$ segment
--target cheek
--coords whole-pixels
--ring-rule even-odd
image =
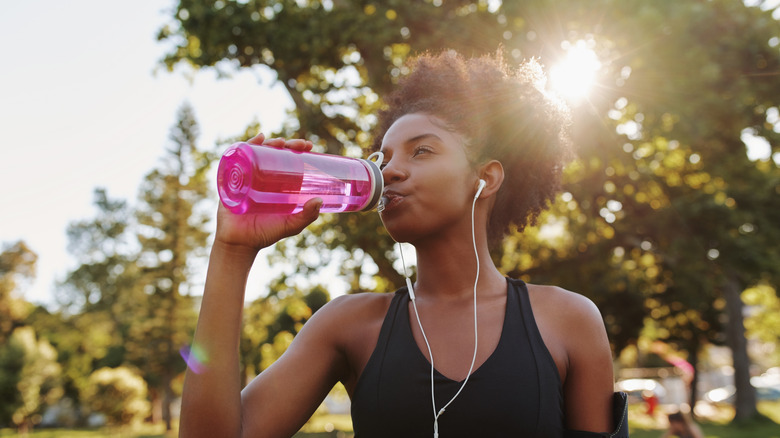
[[[473,196],[476,191],[476,187],[471,187],[472,183],[468,183],[473,179],[473,171],[469,168],[465,168],[459,165],[431,174],[436,175],[425,179],[432,189],[432,191],[451,200],[455,200],[455,197],[466,197]]]
[[[450,218],[462,216],[468,208],[470,209],[473,196],[465,175],[458,175],[452,176],[448,175],[437,178],[429,182],[430,186],[425,190],[425,194],[420,205],[425,213],[432,214],[435,212],[437,216],[441,218],[445,216]]]
[[[425,187],[420,189],[419,193],[421,194],[423,207],[432,209],[436,208],[437,210],[452,205],[460,204],[465,192],[463,185],[463,178],[450,178],[442,177],[428,181]]]

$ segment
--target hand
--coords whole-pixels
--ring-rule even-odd
[[[283,238],[298,234],[307,226],[317,219],[322,202],[320,198],[314,198],[305,203],[302,211],[293,215],[253,213],[241,214],[232,214],[220,201],[218,210],[215,243],[224,244],[233,247],[249,250],[256,253],[260,249],[271,245]],[[262,133],[247,142],[251,144],[288,148],[300,151],[310,151],[313,145],[310,141],[299,139],[287,140],[282,138],[266,139]]]

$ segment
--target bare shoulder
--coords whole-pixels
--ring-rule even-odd
[[[328,334],[339,347],[346,350],[351,350],[357,348],[377,335],[392,299],[394,293],[374,293],[366,292],[336,297],[316,312],[304,327],[304,331],[307,325]],[[363,339],[363,335],[367,335],[369,339]]]
[[[603,329],[603,322],[600,311],[591,300],[583,295],[556,286],[542,285],[533,285],[529,284],[528,287],[530,299],[536,318],[553,317],[558,321],[573,325],[576,328],[582,329],[583,325],[588,326],[594,325],[599,328]]]
[[[345,367],[340,374],[340,379],[351,395],[359,378],[375,347],[381,328],[394,294],[390,293],[360,293],[336,297],[315,314],[322,320],[321,329],[328,333],[335,349],[340,352],[345,361]]]
[[[341,323],[355,323],[360,324],[380,316],[383,318],[393,297],[393,293],[374,293],[366,292],[354,294],[344,295],[335,298],[322,307],[317,313],[322,313],[322,318],[334,318],[340,320]]]
[[[598,431],[610,430],[611,425],[610,410],[613,387],[612,357],[605,326],[598,308],[589,298],[559,287],[528,285],[529,293],[536,321],[544,341],[557,364],[564,387],[564,398],[568,429]]]
[[[595,354],[602,358],[602,363],[609,362],[611,353],[604,323],[598,308],[589,298],[556,286],[536,285],[528,284],[531,305],[536,323],[545,344],[557,365],[561,377],[564,383],[571,374],[571,366],[576,363],[582,363],[582,358],[592,358]]]

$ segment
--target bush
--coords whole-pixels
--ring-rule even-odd
[[[13,424],[21,432],[25,432],[41,421],[41,410],[59,399],[63,393],[60,381],[61,367],[56,361],[57,353],[47,341],[38,339],[34,329],[29,326],[15,328],[6,345],[0,345],[0,426]]]
[[[104,415],[109,425],[120,426],[136,423],[147,417],[150,412],[150,405],[147,399],[147,387],[145,382],[137,373],[126,367],[118,367],[116,368],[101,368],[91,374],[86,388],[82,393],[82,402],[94,411]]]

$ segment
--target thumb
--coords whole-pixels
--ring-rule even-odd
[[[321,198],[318,197],[311,199],[305,203],[301,212],[302,215],[307,218],[308,222],[307,224],[312,222],[318,218],[321,207],[322,207],[323,201]]]
[[[288,224],[293,231],[293,234],[297,234],[313,222],[318,218],[320,209],[323,203],[322,198],[313,198],[305,203],[302,210],[296,214],[289,216]]]

